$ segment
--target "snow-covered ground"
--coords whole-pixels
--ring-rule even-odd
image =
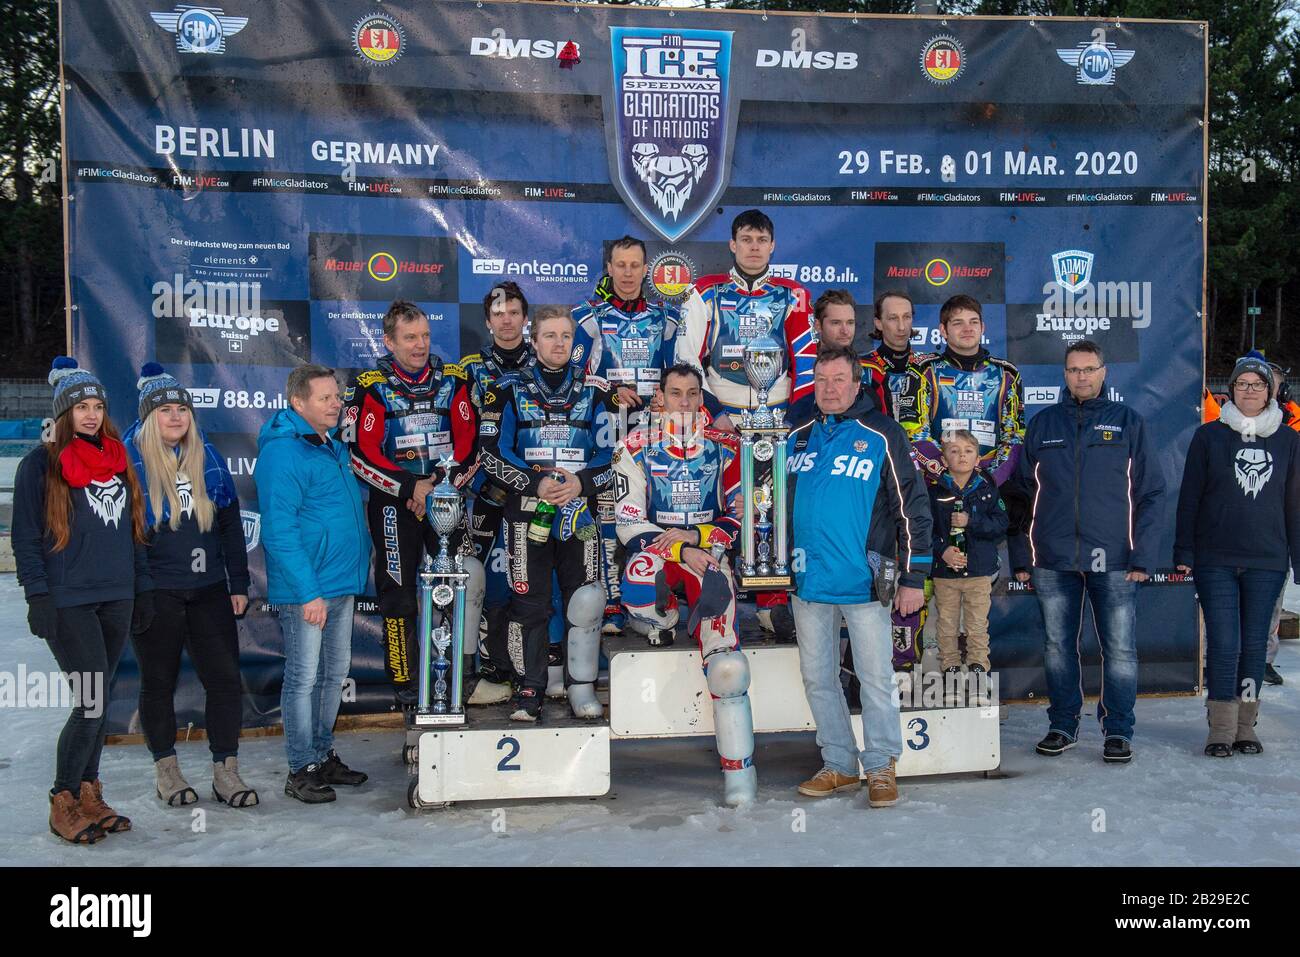
[[[0,864],[17,865],[570,864],[1175,865],[1296,865],[1300,852],[1300,642],[1284,640],[1277,664],[1288,684],[1265,689],[1259,730],[1267,752],[1217,761],[1201,756],[1206,726],[1202,702],[1189,698],[1139,700],[1133,764],[1104,766],[1096,722],[1086,717],[1080,747],[1054,760],[1036,756],[1032,747],[1046,728],[1041,705],[1012,706],[1002,729],[1002,779],[962,776],[902,780],[899,806],[871,811],[862,793],[817,801],[797,796],[795,786],[819,766],[811,734],[765,735],[759,737],[760,801],[743,811],[722,808],[716,759],[706,739],[614,742],[611,792],[602,798],[468,805],[418,814],[405,808],[407,772],[398,760],[399,732],[339,734],[336,744],[346,762],[371,774],[362,789],[341,789],[337,803],[311,808],[283,796],[284,752],[280,736],[243,740],[240,759],[247,780],[262,791],[263,806],[234,811],[211,800],[206,742],[180,745],[180,762],[203,799],[197,809],[168,809],[153,796],[152,764],[144,746],[109,747],[100,769],[111,802],[134,820],[134,829],[89,848],[68,847],[47,831],[47,793],[53,773],[54,743],[66,713],[53,709],[9,709],[0,714]],[[47,646],[27,633],[24,603],[11,575],[0,578],[0,671],[54,669]],[[1286,605],[1300,608],[1300,589],[1291,587]]]

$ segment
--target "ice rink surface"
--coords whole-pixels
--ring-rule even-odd
[[[760,792],[756,805],[739,811],[720,807],[721,781],[710,739],[613,742],[611,791],[602,798],[464,805],[416,813],[406,807],[407,772],[397,756],[402,737],[398,731],[340,733],[335,744],[346,763],[371,775],[360,789],[340,788],[337,802],[312,808],[284,796],[285,756],[280,736],[244,739],[240,747],[241,772],[265,802],[254,809],[231,810],[211,798],[211,766],[205,740],[178,745],[181,766],[202,800],[192,808],[168,809],[154,795],[151,757],[142,745],[107,747],[100,771],[107,798],[135,827],[89,848],[67,846],[47,831],[55,740],[67,713],[52,708],[4,708],[0,713],[0,864],[9,865],[922,865],[1296,865],[1300,858],[1300,641],[1284,641],[1276,664],[1288,683],[1263,691],[1259,731],[1266,753],[1215,760],[1201,756],[1206,732],[1203,702],[1193,698],[1139,699],[1132,764],[1104,766],[1093,701],[1086,704],[1079,747],[1057,758],[1037,757],[1032,748],[1047,728],[1042,705],[1011,705],[1002,727],[1002,777],[967,775],[902,780],[899,806],[869,810],[864,792],[818,800],[799,796],[794,788],[820,766],[812,734],[759,735],[756,757]],[[56,666],[46,644],[28,634],[25,603],[12,575],[0,576],[0,671],[49,671]],[[1286,607],[1300,609],[1300,588],[1289,586]]]

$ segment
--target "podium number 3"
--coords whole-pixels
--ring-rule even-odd
[[[520,765],[511,763],[513,759],[517,757],[520,751],[520,744],[518,740],[512,737],[504,737],[498,741],[497,750],[500,751],[508,747],[509,751],[498,761],[497,771],[521,771]]]
[[[909,738],[907,742],[909,749],[916,751],[925,749],[930,744],[930,739],[927,733],[929,723],[923,718],[913,718],[908,723],[907,728],[913,732],[914,738]]]

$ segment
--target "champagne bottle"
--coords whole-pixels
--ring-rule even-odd
[[[549,540],[557,511],[557,506],[539,499],[532,518],[529,524],[527,535],[528,539],[535,544],[542,545]],[[558,472],[552,472],[548,477],[555,481],[560,482],[562,478]]]
[[[964,527],[957,527],[951,524],[948,542],[949,546],[957,548],[964,557],[968,557],[968,546]],[[953,506],[952,515],[964,514],[964,507],[961,499],[957,499]],[[959,569],[962,576],[968,575],[968,565]]]

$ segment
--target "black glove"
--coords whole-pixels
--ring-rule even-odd
[[[57,611],[53,596],[47,593],[28,599],[28,619],[29,627],[33,635],[47,641],[53,640],[57,631]]]
[[[149,629],[153,621],[155,613],[154,597],[152,591],[138,593],[135,597],[131,628],[132,634],[141,634]]]

